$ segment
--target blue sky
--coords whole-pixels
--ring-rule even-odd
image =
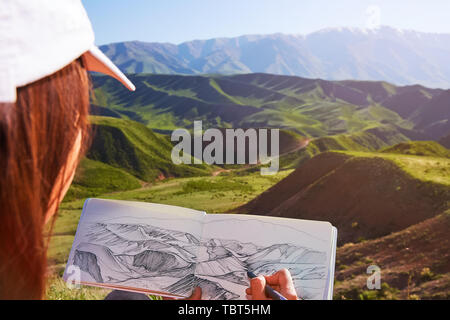
[[[380,24],[399,28],[430,32],[450,33],[450,1],[444,0],[274,0],[82,0],[95,30],[97,44],[134,40],[177,43],[197,39],[206,39],[218,37],[231,37],[246,34],[268,34],[280,32],[290,34],[305,34],[329,27],[375,27]]]

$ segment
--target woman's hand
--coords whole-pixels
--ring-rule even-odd
[[[283,269],[269,276],[259,276],[255,278],[250,279],[250,287],[246,289],[247,295],[251,295],[253,300],[270,300],[272,299],[265,294],[265,288],[266,284],[270,285],[273,289],[277,291],[289,300],[298,300],[298,298],[293,282],[290,272],[286,269]]]
[[[184,300],[202,300],[202,289],[200,287],[196,287],[193,292],[191,296],[188,298]]]

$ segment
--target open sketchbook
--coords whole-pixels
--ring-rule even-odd
[[[245,290],[248,286],[247,269],[259,275],[267,275],[283,268],[290,270],[299,296],[304,299],[332,299],[337,231],[330,223],[322,222],[261,216],[229,214],[210,214],[185,208],[165,205],[135,202],[94,199],[88,199],[84,206],[64,276],[65,281],[71,280],[74,269],[80,276],[81,284],[180,298],[190,296],[195,285],[203,288],[202,299],[246,299]]]

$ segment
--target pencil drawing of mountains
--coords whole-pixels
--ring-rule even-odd
[[[121,222],[97,222],[89,224],[87,236],[77,247],[70,263],[79,267],[82,271],[82,281],[113,284],[122,286],[143,288],[185,296],[190,294],[194,286],[202,286],[203,298],[216,299],[245,299],[245,289],[248,285],[247,270],[251,270],[258,274],[270,274],[282,268],[286,268],[290,270],[297,288],[301,288],[301,296],[308,299],[320,298],[323,292],[323,284],[327,276],[326,253],[295,245],[283,243],[266,246],[223,239],[199,239],[191,234],[143,224],[128,224]]]

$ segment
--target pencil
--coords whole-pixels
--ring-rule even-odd
[[[266,283],[265,290],[266,295],[270,297],[275,300],[287,300],[284,296],[277,291],[275,290],[267,284]],[[249,271],[247,271],[247,274],[250,279],[258,277],[253,273],[254,272]]]

